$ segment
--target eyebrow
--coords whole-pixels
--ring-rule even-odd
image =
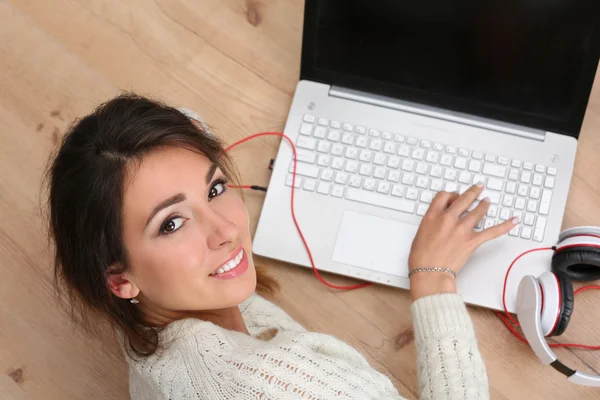
[[[156,214],[165,208],[182,202],[186,200],[186,196],[182,192],[177,194],[163,201],[155,207],[150,214],[145,225],[145,229]],[[209,169],[205,178],[206,184],[209,184],[213,177],[218,167],[217,163],[213,163]]]

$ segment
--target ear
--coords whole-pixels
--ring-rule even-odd
[[[130,276],[126,273],[117,273],[117,271],[121,269],[116,266],[112,266],[109,268],[108,285],[110,289],[114,295],[120,298],[126,299],[130,299],[137,296],[140,291],[138,287],[132,281]]]

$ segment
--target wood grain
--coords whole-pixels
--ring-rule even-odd
[[[50,284],[51,260],[43,227],[40,181],[50,153],[71,122],[122,90],[131,90],[198,111],[229,143],[257,131],[282,130],[299,75],[303,5],[302,0],[153,0],[102,1],[98,0],[0,0],[0,209],[0,371],[0,397],[11,399],[128,399],[127,368],[111,334],[99,339],[86,337],[57,309]],[[352,292],[334,292],[319,283],[310,271],[259,257],[259,263],[268,266],[283,288],[275,301],[307,328],[336,336],[358,348],[376,368],[389,375],[402,395],[412,399],[417,397],[414,342],[408,292],[378,285]],[[488,372],[492,399],[598,399],[598,391],[572,385],[548,367],[541,366],[530,350],[511,336],[491,311],[470,307]],[[594,87],[582,132],[564,225],[600,225],[600,161],[597,154],[600,147],[600,88]],[[245,182],[266,185],[269,179],[268,160],[276,154],[279,139],[269,138],[251,142],[233,154]],[[562,341],[600,342],[600,319],[597,314],[597,293],[584,293],[578,299],[571,325]],[[589,372],[600,371],[600,357],[592,352],[559,350],[563,362]],[[261,193],[245,193],[254,232],[264,197]],[[344,278],[327,276],[332,282],[351,282]],[[262,164],[256,162],[256,154],[262,154]]]

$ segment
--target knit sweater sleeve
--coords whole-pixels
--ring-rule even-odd
[[[433,399],[437,400],[472,399],[480,400],[489,399],[488,382],[484,363],[479,351],[472,323],[465,305],[458,294],[440,294],[424,297],[415,301],[411,307],[413,316],[417,355],[417,375],[418,373],[420,399],[425,400]]]

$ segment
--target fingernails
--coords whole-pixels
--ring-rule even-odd
[[[482,201],[486,203],[490,203],[490,199],[489,197],[485,197]]]
[[[517,217],[513,217],[512,220],[511,220],[514,225],[517,225],[520,221],[520,217],[516,216]]]
[[[479,188],[483,188],[484,186],[485,185],[481,182],[479,182],[475,185]]]

